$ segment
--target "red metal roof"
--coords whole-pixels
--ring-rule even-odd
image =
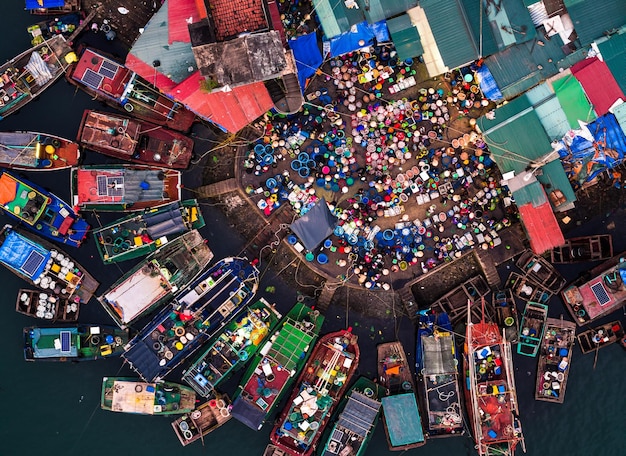
[[[263,0],[238,0],[234,2],[231,0],[210,0],[210,9],[215,25],[215,33],[217,41],[222,41],[245,32],[253,32],[258,30],[267,28],[268,24],[263,9]]]
[[[519,212],[530,242],[531,249],[537,254],[541,254],[553,248],[564,244],[565,240],[549,201],[537,207],[533,207],[532,202],[519,207]]]
[[[132,70],[165,93],[177,85],[174,81],[155,69],[154,67],[143,61],[134,55],[129,53],[126,58],[126,67]]]
[[[168,2],[168,40],[171,45],[174,41],[190,43],[190,38],[188,30],[188,24],[198,22],[201,18],[205,18],[207,14],[203,1],[191,0],[177,0]]]
[[[621,98],[626,101],[626,98],[605,62],[601,61],[596,57],[588,59],[584,59],[571,67],[571,71],[582,86],[594,109],[599,116],[606,114],[613,103],[619,98]]]

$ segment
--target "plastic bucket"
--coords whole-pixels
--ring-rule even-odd
[[[290,165],[290,166],[292,170],[297,171],[301,169],[302,165],[302,163],[298,160],[293,160]]]
[[[290,245],[294,245],[297,241],[297,237],[294,235],[289,235],[287,238],[287,240]]]
[[[298,173],[300,177],[308,177],[310,173],[309,168],[305,167],[300,167],[300,169],[298,169]]]
[[[317,260],[319,264],[324,264],[328,263],[328,257],[326,254],[322,253],[321,253],[317,255]]]

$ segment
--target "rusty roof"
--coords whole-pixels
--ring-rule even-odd
[[[215,33],[217,41],[223,41],[236,36],[242,33],[259,31],[268,28],[268,20],[265,14],[263,4],[263,0],[238,0],[236,3],[231,0],[209,0],[207,10],[209,17],[215,25]]]

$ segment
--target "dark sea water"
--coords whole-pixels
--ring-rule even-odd
[[[171,418],[137,416],[101,411],[99,405],[102,376],[133,375],[120,361],[114,359],[78,364],[24,362],[22,351],[22,327],[41,323],[14,312],[17,291],[24,283],[2,267],[0,277],[2,285],[0,313],[3,329],[0,333],[0,396],[2,400],[0,434],[0,456],[23,455],[164,455],[168,454],[261,455],[268,440],[270,426],[256,433],[234,420],[207,436],[204,447],[198,442],[186,448],[181,447],[170,426]],[[565,402],[561,405],[534,401],[533,393],[535,381],[536,359],[516,355],[514,360],[521,416],[529,456],[559,455],[626,455],[626,383],[625,379],[626,353],[615,344],[600,351],[595,371],[593,354],[584,356],[575,347]],[[0,122],[0,130],[37,130],[74,139],[84,108],[103,108],[87,95],[62,80],[18,113]],[[375,344],[400,338],[412,357],[414,350],[414,330],[406,319],[393,320],[394,309],[389,309],[390,320],[382,321],[362,318],[346,302],[329,310],[323,333],[350,325],[360,337],[361,357],[360,374],[372,377],[375,370]],[[22,9],[22,0],[3,1],[1,61],[11,58],[30,46],[26,27],[36,20]],[[239,253],[245,243],[228,224],[218,209],[205,205],[202,210],[208,224],[203,233],[218,258]],[[103,266],[96,253],[95,245],[92,240],[82,247],[68,251],[102,282],[101,292],[133,265],[132,261],[119,265]],[[279,310],[286,311],[296,298],[295,292],[280,280],[275,271],[261,264],[263,277],[259,295],[277,303]],[[475,455],[473,442],[467,437],[431,441],[425,446],[407,453],[418,455]],[[65,199],[69,198],[69,171],[53,172],[28,176]],[[623,210],[592,221],[578,230],[577,234],[601,232],[610,220],[617,219],[619,230],[626,219]],[[81,309],[81,322],[113,324],[96,300]],[[388,451],[382,425],[378,425],[367,452],[368,455],[395,454]],[[185,186],[192,188],[200,183],[197,168],[185,176]],[[556,298],[550,305],[550,316],[557,317],[564,312],[562,306]],[[626,237],[613,232],[616,251],[626,248]],[[581,270],[570,268],[562,270],[568,279],[574,279]],[[106,44],[101,37],[87,32],[89,41]],[[268,284],[277,287],[274,295],[263,292]],[[236,385],[236,377],[224,390],[232,394]],[[92,154],[87,154],[87,162],[104,160]],[[90,214],[87,219],[95,226],[99,222]],[[206,144],[199,144],[197,151],[207,150]],[[624,319],[621,311],[612,317]],[[0,215],[0,223],[10,221]],[[110,221],[111,215],[101,217]]]

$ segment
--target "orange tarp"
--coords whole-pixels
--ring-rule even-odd
[[[386,374],[389,375],[399,375],[400,373],[400,365],[396,365],[398,366],[391,367],[387,369],[386,370]]]
[[[0,177],[0,204],[4,205],[14,200],[16,195],[17,183],[12,177],[7,174],[2,174]]]

